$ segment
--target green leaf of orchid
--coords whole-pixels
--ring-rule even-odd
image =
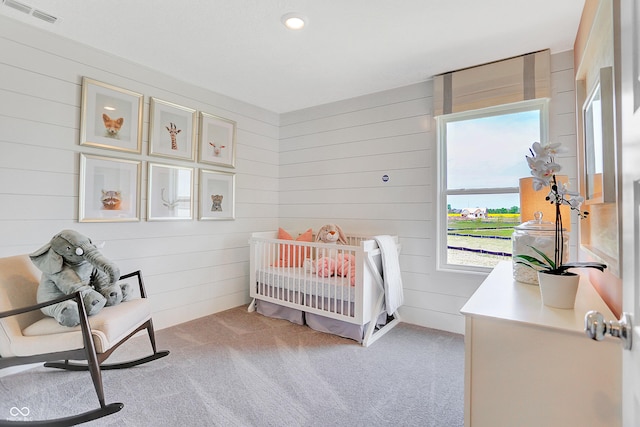
[[[548,265],[536,258],[528,255],[517,255],[516,258],[522,259],[514,261],[518,264],[522,264],[525,265],[529,267],[535,266],[540,267],[544,269],[550,269],[549,265]]]
[[[545,259],[551,269],[556,269],[557,267],[554,261],[551,259],[544,253],[536,248],[532,246],[530,246],[533,250]]]
[[[572,268],[593,268],[602,271],[607,267],[606,264],[595,262],[573,262],[575,263],[570,263],[564,264],[560,267],[564,270]]]

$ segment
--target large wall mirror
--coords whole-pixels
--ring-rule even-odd
[[[585,201],[589,204],[616,202],[615,177],[615,154],[613,78],[612,67],[600,68],[599,77],[586,100],[583,107],[584,143],[584,164]]]

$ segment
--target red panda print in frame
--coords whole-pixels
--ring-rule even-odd
[[[78,222],[128,222],[140,220],[140,198],[139,193],[140,185],[141,161],[100,156],[81,153],[80,158]]]

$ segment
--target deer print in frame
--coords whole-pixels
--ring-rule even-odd
[[[235,168],[236,154],[236,129],[237,125],[235,121],[212,115],[204,112],[200,112],[199,150],[198,151],[199,157],[198,162],[207,163],[220,166]]]

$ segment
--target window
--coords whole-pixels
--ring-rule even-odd
[[[438,117],[439,156],[438,245],[439,267],[475,271],[484,271],[495,266],[499,261],[511,258],[511,235],[514,227],[520,223],[519,198],[519,178],[530,176],[530,171],[525,158],[533,141],[547,141],[547,100],[533,100],[484,109],[451,114]]]

